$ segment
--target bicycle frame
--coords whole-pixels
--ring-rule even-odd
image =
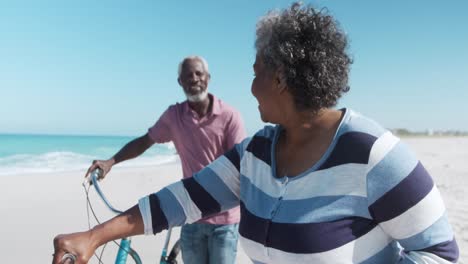
[[[130,247],[131,243],[131,239],[129,238],[122,238],[120,242],[120,246],[117,254],[115,264],[125,264],[127,260],[127,256],[130,255],[134,260],[136,264],[142,264],[142,262],[138,254]]]

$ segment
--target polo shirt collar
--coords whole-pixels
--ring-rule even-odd
[[[220,115],[222,111],[221,107],[220,100],[210,93],[208,93],[208,95],[211,99],[212,98],[213,103],[212,107],[211,112],[208,113],[208,117],[210,115]],[[184,112],[187,113],[193,111],[190,107],[188,103],[188,101],[187,99],[184,103]]]
[[[222,111],[220,103],[220,100],[213,95],[211,94],[208,95],[212,98],[213,102],[212,109],[211,113],[214,115],[220,115]]]

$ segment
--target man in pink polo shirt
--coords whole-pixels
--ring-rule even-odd
[[[173,142],[180,157],[184,178],[190,177],[230,149],[237,143],[241,142],[246,136],[242,120],[238,111],[229,106],[208,92],[208,85],[210,78],[207,61],[198,55],[185,58],[179,65],[178,81],[187,97],[186,101],[172,105],[167,109],[146,134],[128,143],[110,159],[94,161],[86,174],[99,167],[103,170],[103,178],[109,172],[113,165],[140,155],[155,143]],[[181,244],[183,261],[187,264],[226,263],[234,263],[236,258],[238,233],[237,231],[240,215],[238,207],[225,212],[203,219],[198,222],[183,226],[181,232]]]

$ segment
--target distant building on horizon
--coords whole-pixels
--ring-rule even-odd
[[[424,131],[411,131],[407,129],[403,128],[395,128],[393,129],[388,129],[394,134],[400,136],[468,136],[468,131],[450,130],[441,130],[427,129]]]

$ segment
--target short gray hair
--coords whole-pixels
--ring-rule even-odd
[[[204,69],[206,73],[209,73],[208,63],[207,62],[203,57],[195,55],[191,55],[193,56],[188,56],[186,57],[179,63],[178,68],[178,76],[179,78],[182,71],[183,64],[188,60],[197,60],[201,62]]]
[[[279,11],[272,11],[260,19],[257,25],[255,47],[266,68],[272,71],[279,71],[285,80],[294,100],[297,110],[307,110],[315,112],[320,109],[334,106],[341,95],[349,90],[348,81],[348,74],[352,61],[347,52],[348,43],[346,35],[334,18],[328,14],[326,9],[318,10],[309,5],[304,7],[301,3],[293,3],[289,8]]]

